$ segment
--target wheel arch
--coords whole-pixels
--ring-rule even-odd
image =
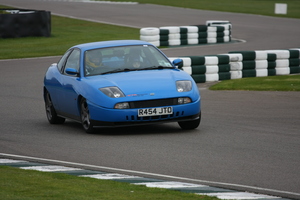
[[[81,95],[79,95],[77,99],[77,107],[80,114],[81,106],[80,108],[81,104],[80,106],[82,99],[86,99]]]
[[[48,92],[49,93],[46,87],[44,85],[43,90],[43,94],[44,102],[46,99],[46,92]]]

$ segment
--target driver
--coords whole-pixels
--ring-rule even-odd
[[[98,68],[103,67],[102,59],[102,55],[100,51],[94,50],[90,51],[87,51],[85,55],[85,63],[86,73],[87,75],[95,73],[94,71],[100,69]]]
[[[129,62],[130,66],[134,68],[135,69],[140,68],[141,64],[141,60],[140,60],[139,56],[133,55],[129,57]]]

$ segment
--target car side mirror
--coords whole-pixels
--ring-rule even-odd
[[[66,68],[65,72],[67,73],[65,74],[72,75],[78,75],[79,73],[76,69],[72,68]]]
[[[172,60],[174,61],[172,62],[174,66],[179,68],[182,67],[183,63],[183,60],[181,59],[174,59],[176,60]]]

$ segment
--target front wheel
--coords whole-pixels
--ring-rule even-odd
[[[65,118],[59,117],[56,112],[51,99],[50,95],[48,91],[45,91],[45,105],[46,115],[48,120],[50,124],[61,124],[65,122]]]
[[[201,113],[200,111],[199,117],[198,119],[189,121],[184,121],[178,122],[179,125],[182,129],[187,130],[196,129],[199,125],[201,121]]]
[[[90,117],[88,105],[85,99],[82,99],[80,104],[81,110],[81,119],[82,125],[84,129],[87,133],[93,133],[94,130],[93,125],[90,120]]]

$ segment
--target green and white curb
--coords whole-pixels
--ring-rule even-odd
[[[139,177],[141,176],[135,176],[116,173],[110,173],[102,171],[90,170],[79,168],[69,167],[58,165],[52,165],[40,163],[21,160],[10,159],[2,158],[0,161],[0,166],[8,166],[15,167],[26,170],[35,170],[45,172],[64,173],[81,177],[88,177],[97,179],[108,180],[112,180],[121,182],[125,182],[136,185],[143,185],[147,187],[156,188],[161,188],[202,195],[212,196],[227,200],[235,199],[242,200],[262,199],[263,200],[289,200],[287,199],[275,196],[245,192],[236,191],[229,189],[225,189],[216,187],[212,187],[207,185],[187,183],[183,182],[171,181],[167,181],[158,179]]]

